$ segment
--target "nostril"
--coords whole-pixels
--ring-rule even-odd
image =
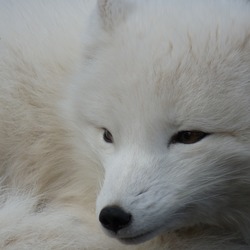
[[[99,220],[103,226],[104,227],[107,229],[116,233],[121,229],[122,229],[128,226],[130,223],[132,219],[132,215],[131,214],[126,212],[121,208],[117,206],[110,206],[103,209],[102,209],[99,215]]]

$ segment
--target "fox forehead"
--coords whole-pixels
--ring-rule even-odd
[[[207,129],[215,129],[219,131],[225,128],[225,124],[229,123],[229,119],[239,122],[239,126],[241,129],[247,124],[246,120],[250,101],[249,98],[250,88],[248,82],[250,78],[249,64],[241,62],[244,55],[242,52],[238,52],[236,48],[232,48],[231,52],[221,61],[217,53],[206,55],[207,49],[201,57],[195,57],[193,52],[188,50],[181,56],[175,56],[171,53],[167,53],[163,56],[161,52],[155,53],[148,59],[145,51],[137,51],[137,54],[124,53],[130,48],[122,47],[124,48],[116,51],[112,48],[107,49],[104,53],[99,55],[100,59],[96,65],[94,71],[90,70],[91,74],[90,79],[86,79],[89,84],[86,88],[91,88],[94,93],[86,97],[85,102],[88,98],[92,98],[92,109],[96,108],[96,112],[106,114],[107,120],[111,116],[119,120],[121,117],[134,123],[138,119],[154,120],[160,119],[167,124],[171,124],[178,127],[184,123],[189,127],[195,126],[206,127],[212,126]],[[236,122],[230,123],[234,128],[227,127],[228,130],[235,129]],[[244,121],[244,126],[240,123],[241,117]],[[107,62],[103,63],[103,57],[105,57]],[[245,74],[240,74],[237,72],[245,72]],[[98,92],[101,88],[101,94]]]
[[[218,18],[209,23],[202,15],[207,11],[200,11],[201,5],[198,9],[200,13],[190,13],[185,10],[185,22],[178,15],[169,17],[163,10],[157,10],[160,16],[145,15],[149,2],[141,8],[143,9],[131,13],[128,18],[118,25],[111,36],[106,36],[96,53],[93,65],[87,65],[88,74],[84,75],[83,92],[89,93],[81,96],[81,103],[91,102],[91,113],[98,113],[100,119],[107,120],[112,116],[117,121],[125,119],[133,123],[140,120],[145,124],[145,119],[150,121],[162,120],[165,124],[169,124],[174,126],[199,127],[225,132],[235,130],[239,128],[243,131],[250,123],[248,116],[250,103],[250,87],[248,83],[250,78],[250,60],[248,56],[250,49],[250,36],[249,32],[250,24],[245,24],[249,17],[236,18],[237,11],[230,10],[227,18],[222,19]],[[152,4],[152,8],[168,9],[170,15],[171,4],[159,4]],[[182,8],[181,5],[174,4],[175,8]],[[189,12],[195,12],[194,8]],[[83,109],[90,105],[84,105]],[[94,94],[89,94],[92,90]],[[233,29],[231,23],[234,23]]]

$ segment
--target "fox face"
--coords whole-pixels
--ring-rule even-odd
[[[250,99],[250,60],[248,56],[250,51],[249,34],[249,11],[242,11],[241,18],[237,17],[240,7],[231,3],[231,16],[221,17],[220,8],[224,7],[222,1],[217,5],[215,1],[209,4],[217,21],[208,21],[202,17],[206,11],[206,5],[196,8],[189,12],[184,11],[185,21],[179,19],[179,14],[182,9],[181,5],[174,6],[167,2],[159,1],[155,3],[135,4],[130,14],[126,12],[127,7],[113,1],[99,1],[99,13],[102,25],[98,32],[103,32],[103,40],[99,39],[85,51],[95,51],[94,55],[86,59],[76,78],[76,82],[72,90],[72,107],[77,125],[81,133],[82,141],[87,142],[105,171],[105,175],[97,201],[97,217],[107,233],[125,243],[139,243],[152,238],[164,231],[171,231],[198,224],[215,225],[231,225],[245,217],[244,213],[236,214],[238,205],[250,209],[249,201],[238,194],[249,195],[249,191],[250,158],[249,150],[250,142],[250,119],[249,115]],[[230,23],[233,19],[236,23],[233,30]],[[122,11],[122,15],[115,15],[117,10]],[[176,13],[166,17],[165,12]],[[110,2],[107,8],[105,2]]]

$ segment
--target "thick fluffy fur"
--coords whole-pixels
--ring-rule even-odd
[[[0,214],[0,248],[4,250],[15,249],[122,249],[213,250],[245,250],[250,248],[250,65],[250,3],[244,0],[97,0],[7,0],[0,0],[0,171],[1,175]],[[119,240],[106,236],[98,222],[98,215],[103,208],[111,205],[118,205],[133,215],[132,223],[112,236]],[[178,131],[203,131],[210,134],[194,144],[171,143],[171,139]],[[103,128],[110,129],[115,143],[106,143],[103,139]],[[138,245],[127,245],[122,243],[142,243]]]

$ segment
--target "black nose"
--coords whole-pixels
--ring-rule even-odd
[[[122,229],[128,226],[131,221],[132,217],[131,214],[128,213],[121,209],[120,207],[116,206],[110,206],[103,209],[102,209],[99,215],[99,220],[105,228],[116,233],[121,229]]]

